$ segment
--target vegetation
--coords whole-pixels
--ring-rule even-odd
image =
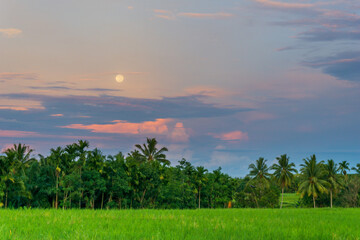
[[[2,239],[25,239],[29,240],[54,239],[162,239],[200,239],[210,240],[215,239],[313,239],[319,240],[324,239],[359,239],[360,231],[358,224],[360,220],[360,209],[334,209],[330,211],[326,209],[219,209],[184,210],[135,210],[117,211],[113,210],[105,211],[79,210],[75,209],[64,211],[34,209],[36,210],[0,210],[0,234]]]
[[[144,208],[171,209],[226,208],[231,207],[240,208],[317,207],[358,207],[360,203],[359,192],[360,192],[359,163],[354,169],[357,174],[349,174],[350,164],[345,161],[337,164],[332,160],[328,160],[326,164],[322,161],[317,161],[315,154],[303,160],[299,174],[295,165],[286,154],[279,156],[275,164],[268,166],[266,159],[260,158],[253,163],[249,165],[249,175],[243,178],[232,177],[222,172],[220,167],[212,172],[201,166],[194,166],[185,159],[180,160],[176,166],[171,166],[166,156],[167,148],[158,146],[156,139],[147,139],[146,143],[141,145],[135,145],[135,149],[125,156],[120,152],[115,155],[106,156],[98,149],[89,149],[89,142],[81,140],[75,143],[62,147],[52,148],[48,156],[40,155],[34,158],[34,151],[24,144],[18,144],[4,151],[0,156],[0,203],[5,208],[19,208],[106,209],[133,209]],[[289,202],[289,195],[294,199]]]

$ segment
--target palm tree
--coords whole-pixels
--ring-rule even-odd
[[[88,152],[87,163],[86,162],[87,167],[89,170],[93,170],[99,172],[102,178],[103,177],[105,180],[107,177],[107,173],[103,170],[106,169],[106,158],[99,149],[95,148],[94,150]],[[102,190],[101,207],[102,210],[103,208],[104,198],[104,194],[106,189],[105,188],[103,192]]]
[[[194,174],[195,179],[196,187],[197,185],[198,199],[198,207],[200,210],[201,204],[201,190],[206,181],[208,180],[205,174],[208,171],[202,166],[198,166],[200,167],[196,167],[195,176]]]
[[[159,151],[156,146],[158,142],[157,141],[155,138],[147,138],[147,144],[143,144],[142,147],[140,144],[136,144],[135,147],[140,150],[140,155],[143,156],[146,160],[150,162],[154,161],[158,161],[162,163],[169,164],[170,164],[170,161],[166,159],[166,155],[163,153],[168,151],[169,150],[165,147],[162,147]]]
[[[77,150],[78,158],[77,163],[76,161],[76,166],[79,170],[79,173],[80,185],[79,189],[81,193],[79,199],[79,209],[81,209],[82,199],[83,195],[82,180],[82,170],[85,164],[86,158],[86,148],[88,148],[90,146],[88,141],[79,140],[78,143],[75,143],[75,146]]]
[[[64,150],[60,147],[55,148],[57,149],[51,148],[50,151],[51,153],[49,157],[51,162],[51,164],[55,169],[56,182],[55,183],[56,190],[55,207],[57,210],[58,206],[58,202],[59,184],[59,178],[61,170],[60,166],[62,165],[63,157]]]
[[[18,165],[17,168],[20,169],[24,174],[24,170],[28,167],[31,162],[35,160],[35,159],[31,157],[31,153],[32,154],[34,150],[24,144],[19,143],[18,145],[14,144],[13,147],[8,149],[3,152],[6,154],[13,153],[16,161],[17,161]]]
[[[282,192],[281,203],[280,208],[282,208],[283,202],[283,200],[284,188],[289,187],[294,177],[293,172],[297,174],[297,170],[295,168],[295,164],[293,163],[289,163],[289,157],[285,154],[278,157],[276,159],[278,162],[278,164],[273,164],[272,168],[270,169],[275,170],[273,174],[275,178],[281,186]]]
[[[357,164],[356,167],[353,167],[352,170],[356,171],[358,175],[359,174],[360,176],[360,164]]]
[[[254,180],[258,180],[261,182],[268,183],[268,181],[270,177],[269,170],[269,168],[266,163],[268,161],[261,157],[256,161],[256,163],[255,164],[251,164],[249,165],[250,173],[247,175],[249,176]]]
[[[330,202],[330,206],[332,209],[333,203],[333,192],[337,190],[341,184],[340,176],[338,175],[339,169],[332,159],[331,159],[326,162],[328,163],[324,165],[326,178],[329,184]]]
[[[306,193],[308,196],[312,196],[313,200],[314,208],[316,207],[316,199],[320,193],[328,192],[327,191],[328,182],[324,179],[324,170],[322,166],[323,162],[324,161],[322,161],[318,163],[315,155],[313,155],[309,158],[303,159],[304,163],[305,164],[301,164],[302,168],[301,169],[302,176],[303,178],[298,190],[301,194],[302,198]]]
[[[350,164],[346,161],[343,161],[339,163],[339,168],[341,172],[344,176],[347,176],[347,172],[346,170],[350,171],[348,170],[350,170],[349,165]]]
[[[17,162],[16,164],[15,152],[13,152],[9,151],[8,153],[7,151],[5,156],[0,156],[0,167],[1,179],[0,177],[1,182],[4,186],[5,194],[5,201],[4,207],[7,208],[8,202],[8,190],[10,185],[15,183],[15,178],[16,168]]]
[[[257,207],[259,207],[259,206],[256,194],[255,195],[254,189],[257,188],[256,185],[259,184],[259,196],[263,195],[262,194],[262,188],[266,188],[269,187],[269,178],[270,180],[269,168],[266,163],[268,161],[261,157],[257,160],[256,160],[255,164],[250,164],[249,166],[250,172],[247,177],[250,177],[250,181],[248,181],[247,185],[250,185],[250,189],[252,189],[252,191]],[[254,183],[254,185],[251,184]]]

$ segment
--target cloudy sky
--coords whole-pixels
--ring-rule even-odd
[[[181,0],[155,0],[151,1],[107,0],[48,1],[44,0],[0,0],[0,148],[4,149],[13,143],[24,142],[45,155],[51,147],[62,146],[80,139],[89,139],[92,148],[99,147],[107,154],[130,151],[135,143],[143,143],[146,137],[156,137],[161,145],[169,146],[169,158],[174,164],[183,157],[195,164],[212,169],[222,166],[224,171],[234,176],[246,175],[248,164],[263,155],[271,164],[277,156],[286,152],[297,163],[314,152],[322,160],[332,158],[336,161],[346,160],[353,164],[360,162],[360,5],[358,0],[313,1],[309,0],[274,1],[266,0]]]

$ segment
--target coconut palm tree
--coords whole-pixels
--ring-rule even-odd
[[[320,193],[328,192],[327,191],[328,182],[323,178],[325,178],[325,174],[324,169],[322,165],[324,161],[322,161],[318,163],[315,155],[313,155],[309,158],[303,159],[304,163],[305,164],[301,164],[302,182],[301,182],[298,190],[302,197],[305,195],[312,196],[313,200],[314,208],[316,207],[316,199]]]
[[[76,143],[74,144],[77,150],[77,155],[78,159],[75,165],[76,167],[79,171],[80,186],[79,189],[81,193],[79,199],[79,209],[81,209],[83,193],[82,180],[82,170],[85,165],[86,159],[86,155],[87,151],[86,150],[90,145],[88,141],[79,140],[78,143]]]
[[[348,170],[350,170],[349,165],[350,164],[346,161],[343,161],[339,163],[339,168],[342,174],[345,176],[347,175],[347,171],[346,170],[350,171]]]
[[[206,175],[207,170],[202,166],[198,166],[200,167],[196,167],[195,171],[194,176],[195,183],[197,187],[198,199],[198,207],[200,210],[201,204],[201,191],[203,186],[208,180],[207,176]]]
[[[7,151],[5,156],[0,156],[0,171],[1,175],[0,179],[2,184],[4,188],[5,196],[4,207],[7,208],[8,202],[8,190],[10,186],[10,185],[15,183],[15,178],[17,162],[16,161],[15,152],[9,151]]]
[[[335,190],[336,192],[341,185],[341,179],[339,175],[338,176],[339,169],[332,159],[331,159],[326,162],[328,163],[324,165],[325,173],[326,178],[329,184],[330,201],[330,205],[331,209],[333,205],[333,194]]]
[[[359,174],[360,176],[360,164],[357,164],[356,167],[353,167],[352,170],[356,171],[358,175]]]
[[[268,183],[269,177],[270,179],[269,168],[266,163],[268,161],[261,157],[257,160],[256,160],[255,164],[251,164],[249,165],[250,173],[247,175],[250,177],[254,180],[257,180],[261,182]]]
[[[295,168],[295,164],[293,163],[289,163],[289,157],[285,154],[278,157],[275,159],[279,162],[277,164],[273,164],[271,168],[273,170],[275,170],[273,174],[274,178],[277,180],[280,185],[282,190],[282,194],[280,208],[282,208],[283,203],[283,199],[284,189],[290,186],[292,181],[294,177],[293,173],[297,173],[297,171]]]
[[[63,170],[59,167],[62,167],[62,163],[64,154],[64,150],[60,147],[55,148],[57,149],[52,148],[50,149],[50,153],[51,153],[49,157],[51,165],[55,168],[55,176],[56,178],[55,185],[56,190],[55,205],[56,210],[58,207],[58,202],[59,186],[59,182],[60,172]]]
[[[154,138],[147,138],[147,143],[142,145],[142,147],[140,144],[136,144],[135,147],[140,150],[140,155],[144,157],[147,161],[151,162],[152,161],[158,161],[162,163],[169,164],[170,164],[170,161],[166,159],[166,155],[163,153],[168,151],[169,150],[165,147],[162,147],[159,151],[157,148],[157,140]]]
[[[24,170],[28,167],[32,161],[35,161],[35,159],[31,157],[31,153],[32,154],[34,150],[24,144],[19,143],[18,145],[14,144],[12,148],[9,148],[3,152],[6,154],[12,153],[14,156],[15,160],[16,160],[18,165],[17,168],[22,171],[23,175],[24,174]]]

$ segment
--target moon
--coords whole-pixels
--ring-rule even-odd
[[[123,75],[119,74],[118,75],[117,74],[115,78],[116,82],[121,83],[123,82],[125,78],[124,77]]]

